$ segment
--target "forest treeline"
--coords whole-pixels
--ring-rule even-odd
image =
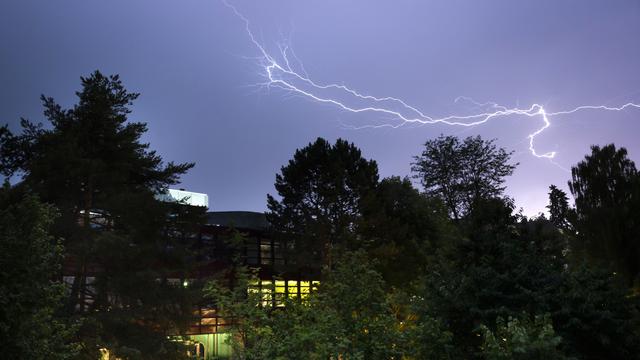
[[[122,359],[180,359],[188,356],[183,343],[168,335],[182,335],[194,319],[193,309],[204,301],[213,303],[226,316],[234,318],[232,344],[237,359],[640,359],[640,174],[623,147],[593,145],[584,159],[572,167],[568,194],[553,184],[549,189],[549,216],[524,217],[505,193],[505,180],[516,168],[512,153],[483,138],[443,136],[426,141],[420,153],[411,160],[413,178],[380,178],[376,161],[364,158],[356,145],[340,139],[333,143],[321,138],[298,150],[275,177],[276,194],[266,197],[272,236],[289,244],[286,256],[297,264],[313,263],[322,268],[321,285],[304,299],[287,299],[285,308],[258,306],[261,294],[246,292],[255,276],[238,255],[227,274],[177,287],[169,278],[189,278],[198,267],[198,248],[192,247],[192,236],[204,222],[204,209],[157,201],[156,195],[179,181],[195,164],[166,163],[141,138],[147,125],[127,119],[137,95],[126,90],[118,76],[106,76],[97,71],[83,78],[77,104],[68,110],[43,95],[45,126],[22,119],[19,133],[0,127],[0,171],[15,183],[6,182],[0,191],[0,347],[4,359],[97,359],[101,348]],[[62,279],[63,260],[74,276]],[[230,235],[230,244],[242,242],[243,233]]]

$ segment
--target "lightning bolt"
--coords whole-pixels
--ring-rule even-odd
[[[271,55],[253,34],[249,20],[232,5],[225,0],[221,0],[244,24],[248,37],[259,53],[258,61],[262,69],[265,82],[258,84],[267,88],[275,87],[316,102],[332,105],[350,113],[374,113],[393,118],[397,122],[351,127],[355,129],[388,127],[395,128],[411,125],[443,124],[453,126],[472,127],[484,124],[493,119],[511,116],[521,116],[542,119],[542,125],[527,136],[530,154],[538,158],[553,159],[556,155],[555,151],[539,153],[534,146],[535,138],[551,126],[551,118],[587,110],[622,111],[628,108],[640,109],[640,104],[630,102],[620,106],[588,105],[579,106],[568,110],[549,112],[540,104],[534,104],[527,108],[509,108],[493,102],[479,103],[468,97],[458,97],[455,102],[466,101],[480,108],[478,112],[468,115],[451,115],[443,117],[432,117],[397,97],[378,97],[361,93],[344,85],[331,83],[321,84],[311,79],[289,46],[280,44],[278,56]],[[289,57],[291,53],[301,69],[296,71]]]

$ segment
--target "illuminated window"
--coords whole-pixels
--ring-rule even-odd
[[[300,281],[300,298],[303,300],[309,299],[308,298],[310,291],[310,282],[308,281]]]
[[[279,307],[284,306],[284,302],[286,298],[287,294],[286,287],[286,282],[283,280],[276,280],[275,283],[275,306]]]
[[[285,305],[285,300],[288,299],[294,300],[299,299],[304,300],[308,299],[310,293],[318,289],[319,281],[278,280],[256,280],[251,283],[248,289],[248,293],[257,295],[259,303],[263,306],[272,306],[281,307]]]
[[[189,331],[195,334],[218,333],[222,333],[229,330],[229,328],[233,323],[234,319],[222,317],[215,308],[209,308],[201,307],[194,315],[198,316],[198,321],[192,325]]]
[[[263,305],[264,306],[268,306],[272,304],[273,300],[273,286],[272,281],[268,280],[265,280],[261,281],[261,287],[260,291],[261,295],[261,301]]]
[[[293,299],[297,298],[299,294],[298,287],[298,281],[293,280],[289,280],[288,282],[287,280],[287,294],[289,299]]]

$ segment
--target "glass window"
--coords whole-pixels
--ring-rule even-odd
[[[280,307],[285,305],[285,299],[308,299],[310,293],[317,289],[320,281],[278,280],[263,280],[251,282],[247,291],[250,294],[256,294],[259,302],[262,306],[273,306]]]
[[[255,240],[249,239],[249,241],[247,241],[246,248],[247,263],[252,265],[259,264],[258,259],[260,255],[259,252],[258,244]]]
[[[300,281],[300,298],[304,300],[308,299],[310,291],[310,282],[308,281]]]
[[[266,265],[270,265],[272,262],[272,251],[271,242],[268,240],[262,240],[260,244],[260,252],[261,264]]]
[[[294,299],[298,297],[299,293],[298,288],[298,281],[294,280],[290,280],[286,283],[288,283],[288,296],[290,299]]]
[[[279,307],[284,306],[284,300],[286,297],[286,282],[282,280],[276,280],[275,283],[275,306]]]

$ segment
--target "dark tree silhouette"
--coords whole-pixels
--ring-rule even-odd
[[[453,333],[454,348],[462,353],[456,358],[473,358],[481,340],[474,331],[480,323],[493,327],[498,317],[505,319],[521,317],[523,313],[533,316],[548,314],[553,322],[553,327],[562,340],[558,347],[568,358],[591,359],[637,359],[639,339],[636,322],[637,298],[628,296],[629,292],[621,286],[612,273],[586,267],[568,264],[565,254],[567,240],[564,234],[545,218],[527,219],[513,213],[513,204],[502,199],[482,200],[463,221],[464,235],[454,240],[453,247],[436,258],[427,269],[423,296],[426,300],[424,312],[434,317],[442,317]]]
[[[293,158],[276,176],[275,188],[280,196],[281,201],[268,194],[268,217],[277,232],[294,242],[296,251],[300,256],[316,258],[330,265],[332,253],[336,250],[354,247],[356,225],[361,216],[361,201],[369,192],[373,191],[378,181],[378,168],[375,162],[363,158],[359,148],[339,138],[334,145],[321,138],[302,149],[296,150]]]
[[[362,207],[363,217],[358,227],[358,233],[363,240],[363,246],[368,252],[369,256],[376,260],[376,266],[389,285],[402,288],[406,288],[421,275],[425,273],[427,263],[435,254],[436,249],[442,246],[446,235],[446,225],[448,221],[446,209],[435,199],[426,197],[419,193],[407,178],[392,177],[383,179],[376,188],[365,200]]]
[[[615,145],[611,144],[603,147],[592,146],[590,155],[572,168],[572,180],[568,183],[575,200],[577,219],[578,241],[587,258],[608,267],[617,272],[630,284],[639,276],[640,269],[640,180],[634,162],[629,159],[625,148],[616,149]]]
[[[420,180],[427,194],[441,198],[448,208],[451,215],[454,219],[458,219],[466,215],[478,200],[502,196],[504,188],[504,178],[512,174],[517,164],[508,164],[512,153],[501,148],[497,148],[493,140],[483,140],[480,136],[468,137],[461,143],[457,137],[440,135],[437,139],[426,141],[422,155],[416,156],[412,167],[415,177]]]
[[[549,220],[559,229],[566,231],[572,231],[572,224],[575,220],[575,211],[569,206],[569,198],[565,192],[554,185],[550,185],[549,190],[549,204],[546,208],[549,210],[550,218]]]
[[[497,318],[519,317],[524,311],[531,315],[538,315],[550,311],[550,303],[561,284],[564,265],[562,242],[559,238],[560,234],[545,220],[526,221],[513,214],[514,204],[508,199],[481,199],[460,225],[463,235],[453,239],[452,248],[441,254],[430,264],[425,277],[424,297],[428,300],[429,314],[445,319],[454,335],[454,343],[459,351],[471,355],[481,339],[473,332],[479,324],[494,324]]]
[[[6,184],[0,190],[0,350],[4,359],[45,359],[60,360],[73,358],[77,351],[77,345],[72,343],[77,327],[60,318],[59,313],[64,297],[64,288],[61,281],[54,281],[59,272],[63,256],[61,248],[55,239],[48,233],[56,213],[55,209],[40,202],[35,196],[16,189],[12,189]]]
[[[56,205],[61,214],[53,226],[54,235],[63,238],[66,251],[65,273],[72,281],[67,309],[68,314],[86,318],[81,334],[87,356],[96,358],[99,347],[108,347],[118,356],[138,356],[142,358],[155,358],[157,351],[166,350],[164,357],[170,357],[176,344],[167,340],[165,333],[181,329],[191,317],[190,290],[168,285],[167,276],[185,276],[189,265],[185,260],[189,253],[184,243],[173,237],[176,226],[185,227],[179,220],[183,214],[168,215],[177,208],[154,199],[156,194],[177,181],[193,164],[163,164],[162,158],[139,140],[147,129],[146,124],[127,121],[130,107],[139,94],[127,92],[117,75],[107,77],[97,71],[82,79],[82,89],[77,92],[78,102],[72,109],[64,109],[51,98],[42,96],[46,116],[52,126],[45,128],[22,119],[22,133],[14,135],[4,127],[0,139],[2,173],[7,175],[21,174],[20,186],[31,187],[45,202]]]

